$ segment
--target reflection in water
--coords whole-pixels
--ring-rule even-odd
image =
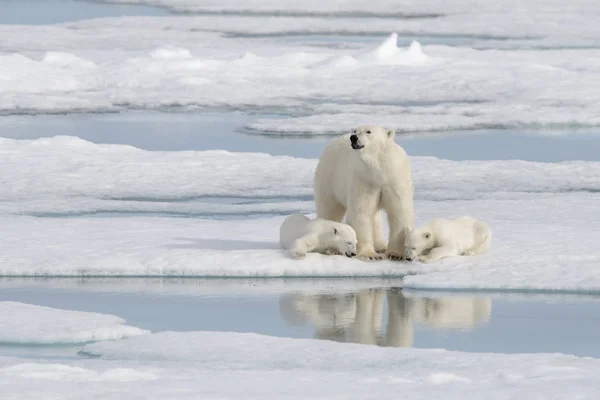
[[[487,322],[491,315],[491,299],[483,297],[469,297],[455,296],[439,298],[417,297],[406,297],[399,288],[365,290],[352,294],[290,294],[282,296],[280,300],[280,311],[282,316],[288,323],[296,325],[312,325],[315,329],[315,338],[327,340],[396,347],[412,347],[414,338],[414,324],[423,324],[439,330],[450,329],[472,330],[478,323]],[[384,331],[382,327],[384,308],[384,295],[387,301],[387,324]]]

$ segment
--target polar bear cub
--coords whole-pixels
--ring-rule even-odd
[[[423,262],[431,262],[450,257],[461,255],[465,256],[483,254],[487,252],[491,246],[492,234],[491,228],[487,224],[469,216],[465,216],[453,219],[440,218],[429,221],[426,225],[410,231],[406,238],[404,258],[409,261],[416,259]]]
[[[344,254],[350,258],[356,255],[357,238],[354,229],[349,225],[319,218],[312,220],[304,215],[300,214],[292,214],[285,219],[280,228],[280,244],[283,249],[289,250],[291,256],[295,259],[303,258],[308,252],[316,252],[326,254]]]

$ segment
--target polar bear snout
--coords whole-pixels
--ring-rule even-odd
[[[351,146],[353,149],[358,150],[363,148],[364,146],[365,145],[361,142],[359,140],[358,136],[355,134],[354,134],[350,136]]]
[[[420,252],[415,245],[414,245],[409,236],[407,236],[406,239],[405,243],[403,256],[405,260],[410,262],[411,261],[415,260],[420,254]]]

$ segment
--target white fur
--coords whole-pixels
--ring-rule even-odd
[[[394,131],[377,126],[360,126],[351,133],[335,139],[326,147],[319,161],[315,175],[315,197],[317,216],[329,220],[342,221],[345,215],[348,224],[355,229],[358,240],[357,254],[362,259],[382,259],[385,251],[391,259],[400,259],[403,255],[405,234],[414,223],[413,188],[411,168],[406,153],[394,140]],[[390,228],[388,245],[383,233],[380,209],[386,211]],[[355,144],[357,148],[352,148],[351,135],[356,135],[358,139]]]
[[[418,259],[423,262],[431,262],[454,256],[460,256],[477,255],[486,253],[491,246],[492,234],[491,228],[487,224],[469,216],[464,216],[453,219],[446,219],[440,218],[432,220],[423,226],[411,231],[406,237],[404,257],[408,260]]]
[[[309,252],[316,252],[326,254],[344,254],[349,257],[356,255],[356,249],[357,241],[356,234],[353,228],[346,224],[318,218],[313,220],[301,214],[292,214],[285,219],[280,228],[280,244],[282,248],[289,250],[292,257],[296,259],[302,258]]]

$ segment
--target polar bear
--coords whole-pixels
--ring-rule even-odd
[[[469,216],[464,216],[453,219],[436,218],[430,221],[425,225],[409,232],[406,238],[404,258],[409,261],[416,259],[423,262],[431,262],[454,256],[463,255],[465,256],[483,254],[487,252],[491,246],[492,234],[491,228],[487,224]]]
[[[303,258],[309,252],[316,252],[326,254],[344,254],[349,257],[355,256],[357,241],[356,234],[353,228],[347,224],[318,218],[313,220],[301,214],[292,214],[285,219],[280,228],[280,244],[282,248],[290,251],[291,256],[295,259]]]
[[[376,126],[359,126],[350,133],[335,139],[326,147],[318,163],[314,179],[316,210],[319,218],[341,222],[346,214],[346,222],[355,229],[358,240],[357,256],[364,260],[380,260],[387,249],[387,256],[392,259],[402,259],[405,235],[414,223],[413,188],[411,168],[405,150],[394,141],[394,130]],[[381,209],[387,213],[389,225],[389,244],[386,244],[382,228]]]

